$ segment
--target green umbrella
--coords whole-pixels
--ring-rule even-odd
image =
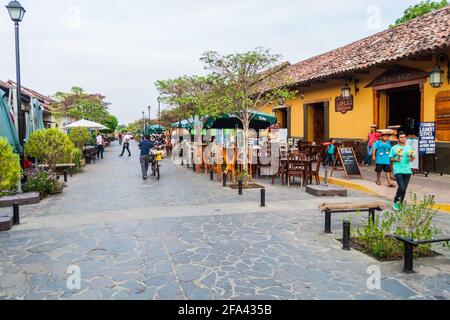
[[[23,151],[14,123],[12,119],[9,105],[8,105],[5,92],[0,89],[0,136],[5,137],[8,141],[13,147],[16,153],[22,153]]]
[[[241,122],[236,115],[225,115],[217,117],[211,117],[207,119],[204,126],[209,129],[211,128],[220,129],[234,129],[237,127],[242,129],[243,127]],[[273,124],[277,123],[277,118],[271,115],[253,111],[251,114],[250,129],[261,130],[269,128]]]
[[[45,129],[43,119],[43,111],[40,103],[37,99],[33,98],[32,101],[31,110],[28,122],[26,134],[26,139],[28,139],[31,134],[36,131]]]
[[[162,133],[166,131],[166,128],[164,126],[158,125],[154,125],[146,127],[146,134],[158,133]]]
[[[182,129],[191,130],[193,129],[191,124],[190,124],[188,120],[181,120],[183,121],[176,122],[172,124],[172,128],[176,129],[177,128]]]

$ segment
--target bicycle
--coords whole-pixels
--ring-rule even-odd
[[[160,167],[159,163],[162,159],[162,153],[158,151],[153,151],[153,152],[150,156],[151,167],[152,171],[152,176],[155,176],[157,180],[160,180]]]

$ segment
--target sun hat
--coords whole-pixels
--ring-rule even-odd
[[[376,128],[379,127],[375,124],[374,124],[370,127],[372,128]]]

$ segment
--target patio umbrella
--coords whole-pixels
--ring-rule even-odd
[[[23,150],[21,145],[19,139],[13,120],[11,116],[9,105],[8,105],[5,92],[0,89],[0,136],[5,137],[8,141],[13,147],[16,153],[20,153],[21,154]]]
[[[158,125],[151,125],[153,126],[149,126],[146,131],[146,134],[157,133],[162,133],[166,131],[166,128],[164,126]]]
[[[205,123],[205,128],[212,129],[210,128],[219,129],[235,129],[236,127],[242,129],[243,127],[242,123],[237,116],[232,114],[233,115],[224,115],[220,117],[208,118]],[[253,111],[251,116],[252,116],[250,123],[250,128],[257,130],[263,130],[269,128],[273,124],[277,122],[277,118],[271,115]]]
[[[32,99],[32,104],[26,132],[26,139],[28,139],[31,134],[36,131],[45,129],[44,128],[43,115],[43,111],[40,102],[36,99]]]
[[[191,124],[190,124],[188,120],[181,120],[183,121],[176,122],[172,124],[172,128],[177,128],[182,129],[191,130],[193,129]]]
[[[83,128],[89,129],[92,130],[103,130],[108,129],[107,127],[101,124],[87,120],[83,119],[83,120],[78,121],[64,127],[62,128],[64,129]]]

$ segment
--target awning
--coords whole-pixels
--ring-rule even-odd
[[[208,129],[228,129],[243,128],[242,122],[238,119],[236,115],[223,115],[225,116],[214,118],[208,118],[205,123],[204,127]],[[264,130],[268,128],[273,124],[277,123],[277,118],[272,115],[262,113],[253,111],[251,117],[250,128],[257,130]]]
[[[7,102],[5,92],[0,89],[0,136],[5,137],[8,141],[13,147],[15,152],[21,154],[23,150],[21,145],[19,139],[16,129],[12,119],[11,110]]]

